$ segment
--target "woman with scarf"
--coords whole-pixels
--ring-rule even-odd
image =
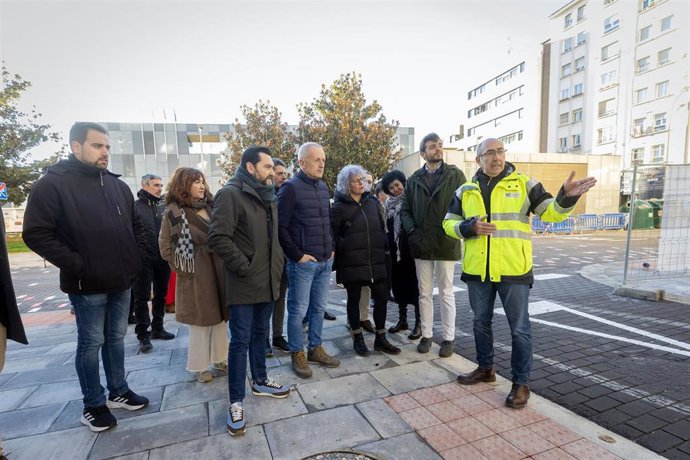
[[[368,286],[375,303],[373,314],[376,332],[374,346],[375,350],[391,354],[399,354],[401,350],[387,341],[385,325],[387,306],[386,238],[383,219],[378,200],[371,195],[365,181],[366,172],[360,165],[347,165],[338,174],[331,221],[336,246],[335,255],[336,281],[342,283],[347,291],[347,313],[353,339],[353,348],[358,355],[366,356],[370,353],[365,343],[361,327],[353,328],[360,323],[359,302],[363,286]]]
[[[405,175],[400,170],[394,170],[385,174],[381,181],[383,189],[390,196],[385,203],[389,245],[392,263],[392,276],[391,282],[394,298],[399,307],[399,320],[393,327],[389,328],[389,332],[394,333],[401,331],[408,330],[407,313],[407,306],[411,304],[415,307],[415,324],[412,332],[408,337],[411,341],[421,338],[421,326],[419,306],[419,293],[414,260],[410,254],[408,244],[408,236],[401,224],[400,215],[400,210],[404,197],[404,189],[406,181]]]
[[[177,276],[175,289],[176,321],[189,325],[189,343],[187,370],[195,374],[197,381],[207,383],[213,379],[209,367],[218,375],[227,374],[227,359],[228,347],[225,300],[223,289],[222,263],[207,246],[209,224],[214,201],[202,172],[194,168],[182,167],[176,170],[168,185],[168,190],[165,196],[166,207],[159,237],[159,246],[162,257],[167,261]]]

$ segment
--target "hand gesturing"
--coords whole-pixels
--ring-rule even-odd
[[[563,185],[564,190],[567,196],[579,196],[584,194],[596,184],[597,179],[593,177],[588,177],[578,180],[573,180],[575,176],[575,171],[571,171],[569,176]]]

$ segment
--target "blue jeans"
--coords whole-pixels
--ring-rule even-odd
[[[512,341],[511,364],[512,383],[524,385],[529,384],[532,364],[532,344],[531,327],[528,310],[529,285],[503,282],[495,283],[489,282],[467,281],[470,305],[474,313],[473,328],[476,350],[477,361],[480,368],[487,369],[493,366],[494,355],[492,322],[496,292],[500,297],[511,331]]]
[[[85,295],[69,294],[69,299],[75,310],[78,337],[75,365],[83,395],[84,408],[90,408],[104,405],[107,400],[100,382],[99,369],[99,352],[101,353],[108,391],[112,396],[120,396],[126,393],[129,389],[125,379],[124,360],[124,339],[127,329],[131,289],[109,294],[91,294]]]
[[[304,341],[302,327],[302,321],[307,315],[308,327],[308,348],[312,349],[322,343],[321,337],[324,311],[328,294],[333,258],[326,261],[298,263],[292,260],[287,260],[287,268],[289,288],[287,298],[288,321],[287,325],[289,352],[303,351]]]
[[[229,325],[231,333],[231,339],[229,347],[228,360],[229,375],[228,379],[229,397],[230,403],[243,401],[245,394],[245,387],[247,360],[247,352],[248,352],[251,375],[253,380],[261,382],[265,381],[267,377],[265,357],[266,350],[265,346],[266,334],[268,330],[270,317],[274,306],[274,302],[253,304],[236,304],[230,305]]]

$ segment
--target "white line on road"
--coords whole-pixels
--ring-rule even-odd
[[[28,295],[22,295],[15,297],[18,299],[22,299],[26,297]]]
[[[465,290],[466,289],[455,286],[453,286],[453,290],[454,292],[458,292],[465,291]],[[438,295],[439,293],[438,288],[436,287],[434,287],[433,291],[433,295]]]
[[[38,285],[38,283],[32,283],[28,285],[30,287]]]
[[[36,307],[38,308],[33,308],[27,311],[29,312],[27,313],[31,313],[41,310],[41,307]]]
[[[539,274],[534,276],[535,281],[536,280],[546,280],[555,279],[572,276],[573,275],[565,274],[552,273],[548,273],[546,274]]]
[[[44,299],[45,300],[51,300],[55,298],[57,296],[52,295],[54,296],[49,296]]]

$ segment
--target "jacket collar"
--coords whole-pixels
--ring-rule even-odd
[[[313,185],[317,184],[322,181],[320,180],[322,179],[315,179],[311,178],[308,176],[301,170],[300,171],[299,170],[295,176],[295,177],[300,179],[305,182],[311,185]]]

